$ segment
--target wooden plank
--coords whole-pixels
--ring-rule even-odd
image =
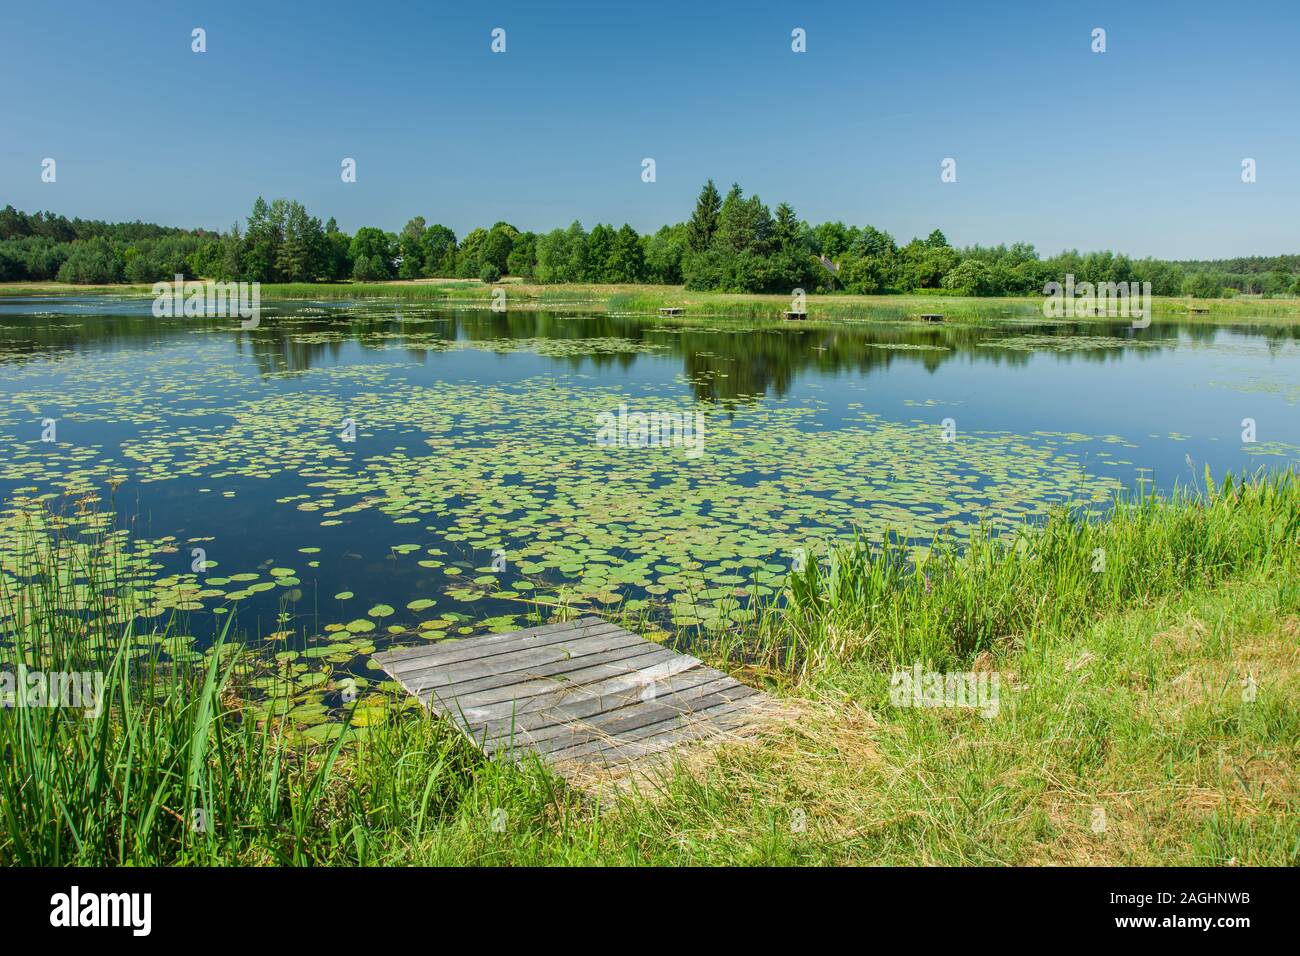
[[[439,683],[443,676],[435,670],[418,681],[411,682],[411,690],[424,702],[436,691],[440,699],[497,688],[505,695],[509,695],[510,689],[522,680],[540,680],[549,678],[553,680],[582,679],[586,670],[612,664],[630,663],[634,659],[673,653],[659,646],[649,650],[641,643],[630,643],[607,650],[573,656],[569,658],[516,671],[453,683]]]
[[[470,639],[446,640],[430,645],[384,652],[375,656],[383,666],[402,666],[410,662],[430,663],[442,661],[453,661],[481,657],[539,643],[552,643],[572,636],[580,630],[614,626],[598,618],[588,617],[564,623],[502,634],[494,634]]]
[[[683,714],[673,719],[622,732],[616,737],[602,737],[562,749],[548,751],[544,757],[548,762],[558,763],[570,760],[621,762],[628,757],[644,755],[673,747],[682,742],[726,734],[752,724],[759,694],[749,696]]]
[[[616,739],[641,729],[662,725],[716,706],[745,699],[759,692],[754,689],[735,683],[727,684],[714,680],[686,688],[669,704],[646,705],[609,712],[581,722],[576,729],[565,735],[552,733],[546,740],[534,742],[534,748],[542,754],[602,739],[609,740]],[[546,728],[538,733],[548,733],[552,728]]]
[[[702,697],[694,702],[695,710],[679,712],[665,719],[612,733],[602,729],[586,729],[569,738],[556,737],[538,743],[516,736],[512,745],[508,737],[489,743],[491,755],[506,754],[517,758],[526,753],[533,753],[549,765],[569,762],[618,763],[634,752],[635,745],[655,741],[669,748],[683,742],[725,735],[747,726],[757,726],[760,722],[757,705],[765,698],[752,688],[742,697],[739,691],[720,692]]]
[[[603,681],[629,677],[646,668],[680,658],[667,649],[657,648],[648,652],[634,645],[605,653],[625,654],[631,651],[643,651],[635,656],[540,676],[534,668],[510,674],[457,684],[449,688],[434,688],[431,692],[444,702],[454,701],[457,706],[477,719],[483,710],[511,703],[517,703],[549,694],[588,694]],[[583,658],[551,664],[551,669],[582,663]],[[473,689],[473,685],[503,681],[519,682]],[[604,654],[593,654],[589,657],[600,657]]]
[[[493,635],[475,639],[434,644],[426,648],[419,648],[423,654],[405,654],[399,658],[392,656],[403,652],[392,652],[375,655],[375,659],[384,669],[404,671],[469,660],[478,660],[499,654],[510,653],[527,647],[544,646],[612,629],[621,630],[599,619],[585,619],[567,623],[549,631],[543,628],[503,635]]]
[[[572,739],[586,727],[595,727],[604,721],[614,720],[616,715],[633,715],[634,722],[642,723],[683,711],[684,707],[654,709],[652,702],[641,701],[639,696],[628,695],[622,698],[576,701],[569,705],[559,704],[545,710],[510,715],[489,723],[474,725],[479,739],[486,745],[512,736],[527,741],[532,748],[541,750],[545,741],[555,738]],[[677,678],[677,694],[687,694],[701,687],[718,690],[727,686],[711,675],[697,672],[689,672]]]
[[[443,651],[453,648],[460,648],[469,643],[485,649],[514,642],[538,634],[559,634],[571,628],[606,623],[602,619],[589,616],[571,621],[541,626],[508,633],[488,635],[473,639],[472,642],[458,640],[434,646],[420,646],[390,650],[374,655],[375,660],[390,663],[398,662],[412,658],[430,659],[439,657]]]
[[[471,658],[439,665],[417,666],[415,661],[404,662],[404,668],[391,673],[404,683],[425,681],[434,672],[444,673],[450,681],[463,681],[490,675],[522,670],[530,666],[571,659],[600,651],[635,644],[639,639],[619,629],[611,627],[598,632],[593,631],[567,641],[557,641],[502,655],[492,655],[479,659]]]
[[[375,655],[375,661],[429,709],[448,718],[488,754],[535,755],[559,768],[590,764],[602,766],[643,759],[692,740],[728,733],[753,722],[767,696],[689,655],[678,653],[593,616],[568,622],[450,643],[395,650]]]
[[[680,677],[668,703],[632,701],[602,711],[588,702],[582,702],[564,712],[559,708],[539,714],[524,714],[513,720],[506,718],[478,729],[486,743],[505,738],[513,732],[518,739],[527,739],[532,748],[541,752],[551,749],[545,742],[557,738],[577,742],[585,735],[607,735],[668,719],[697,707],[712,705],[700,703],[713,694],[743,695],[756,692],[726,676],[706,673],[690,673]]]
[[[709,680],[708,670],[693,658],[669,653],[667,659],[654,662],[643,668],[627,671],[591,682],[559,687],[552,681],[535,693],[513,696],[509,699],[492,703],[456,698],[455,705],[466,717],[477,725],[487,725],[514,717],[522,720],[526,714],[562,712],[566,716],[580,716],[579,711],[596,713],[641,700],[648,684],[656,696],[676,677],[687,671],[695,671],[697,675]]]

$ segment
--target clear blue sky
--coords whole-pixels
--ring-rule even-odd
[[[256,195],[293,197],[350,231],[363,224],[397,230],[414,213],[464,232],[503,218],[526,230],[603,220],[644,230],[686,217],[705,178],[758,193],[771,206],[788,200],[805,220],[877,224],[902,241],[940,226],[954,244],[1031,241],[1046,255],[1070,246],[1178,258],[1300,252],[1300,123],[1300,3],[1286,2],[783,3],[743,2],[556,3],[160,2],[6,2],[0,24],[0,203],[85,217],[224,228],[245,216]],[[357,159],[358,183],[340,182],[341,158]],[[58,183],[40,182],[41,159],[57,159]],[[190,30],[207,29],[208,53],[192,54]],[[807,29],[807,54],[790,52],[792,28]],[[956,158],[958,182],[940,183],[942,158]],[[507,30],[507,53],[491,54],[489,32]],[[1091,53],[1091,30],[1107,29],[1107,53]],[[641,182],[641,158],[657,160],[657,183]],[[1258,162],[1258,182],[1240,182],[1244,157]]]

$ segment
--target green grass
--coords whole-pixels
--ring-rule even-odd
[[[1041,526],[1027,526],[1012,538],[977,531],[963,547],[939,537],[920,560],[911,560],[909,547],[891,537],[875,544],[860,539],[840,551],[826,568],[814,562],[788,580],[789,604],[759,611],[756,626],[742,638],[724,635],[720,654],[807,676],[835,666],[903,664],[918,659],[939,666],[955,666],[981,652],[996,650],[1002,637],[1069,632],[1088,623],[1100,609],[1119,611],[1167,595],[1249,576],[1266,569],[1292,569],[1300,538],[1300,487],[1291,472],[1242,484],[1227,475],[1216,488],[1207,469],[1202,490],[1180,488],[1171,495],[1139,494],[1102,511],[1060,510]]]
[[[413,301],[441,301],[472,307],[489,307],[494,288],[506,289],[509,309],[577,308],[615,313],[655,315],[660,308],[684,308],[689,322],[704,318],[756,320],[780,320],[792,301],[788,295],[740,294],[690,291],[681,286],[582,284],[543,285],[511,278],[489,285],[474,279],[434,279],[412,282],[262,283],[262,301],[282,299],[333,300],[372,298],[395,298]],[[931,290],[925,293],[881,295],[822,294],[806,296],[810,321],[895,320],[914,318],[922,313],[942,312],[947,322],[995,322],[1003,314],[1023,317],[1041,314],[1042,296],[958,297]],[[1155,297],[1153,322],[1292,324],[1300,319],[1300,299],[1238,296],[1210,301],[1185,297]],[[0,284],[0,296],[56,294],[150,294],[150,285],[81,286],[53,282]],[[1207,312],[1190,313],[1192,307]]]
[[[169,665],[152,642],[144,653],[133,624],[117,625],[114,582],[122,570],[99,559],[100,549],[62,549],[37,542],[21,568],[19,582],[0,586],[0,609],[5,619],[3,666],[22,684],[20,668],[44,673],[93,672],[104,674],[104,692],[96,708],[12,707],[0,712],[0,748],[9,756],[0,772],[1,859],[23,865],[213,862],[240,853],[250,832],[264,834],[263,851],[279,862],[310,862],[308,847],[318,841],[315,814],[337,750],[313,754],[291,752],[282,732],[244,720],[226,698],[233,681],[247,674],[238,666],[240,657],[222,631],[202,666]],[[69,612],[82,586],[90,591],[85,611]],[[85,563],[71,567],[57,562],[71,554],[85,554]],[[196,825],[196,810],[208,814],[209,826]]]
[[[754,626],[709,648],[720,663],[774,691],[799,717],[758,740],[691,755],[640,792],[606,790],[601,807],[534,765],[518,769],[484,761],[445,725],[409,710],[328,746],[291,745],[282,727],[243,719],[239,691],[257,668],[221,640],[200,665],[174,665],[133,647],[132,634],[103,613],[66,614],[76,578],[107,599],[113,569],[39,567],[5,592],[4,661],[56,669],[105,667],[111,704],[97,717],[53,709],[0,711],[1,860],[11,863],[655,864],[842,863],[919,864],[1300,864],[1300,716],[1293,703],[1300,691],[1300,475],[1285,474],[1118,502],[1108,516],[1059,513],[1014,539],[979,537],[964,554],[941,542],[916,562],[891,544],[862,542],[791,579],[788,607],[763,609]],[[990,720],[963,709],[892,707],[889,672],[914,661],[938,669],[990,669],[1001,676],[1001,710]],[[195,807],[210,809],[210,832],[194,833],[188,822]]]

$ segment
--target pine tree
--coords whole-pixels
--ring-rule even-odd
[[[788,203],[783,202],[778,205],[776,211],[774,229],[774,237],[779,249],[787,252],[796,250],[800,237],[800,224],[794,210]]]
[[[284,229],[283,240],[277,249],[275,262],[277,271],[283,280],[294,282],[312,281],[319,273],[319,261],[321,229],[319,220],[309,217],[303,205],[296,201],[288,201],[284,207]]]
[[[687,246],[693,252],[702,252],[709,247],[717,230],[722,202],[713,180],[709,179],[698,197],[696,207],[687,226]]]

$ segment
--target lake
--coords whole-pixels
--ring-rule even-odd
[[[987,321],[929,325],[894,317],[832,325],[454,308],[440,302],[264,302],[261,328],[242,331],[235,320],[155,319],[149,297],[0,297],[0,550],[11,569],[24,517],[43,507],[65,516],[73,532],[112,525],[123,570],[118,579],[158,621],[178,610],[189,615],[181,642],[210,638],[215,615],[235,615],[237,631],[306,672],[323,664],[367,674],[363,661],[379,646],[516,629],[534,603],[651,610],[667,631],[727,621],[748,598],[776,595],[789,567],[860,530],[875,539],[891,528],[921,543],[942,531],[961,539],[979,522],[1009,530],[1060,503],[1105,503],[1117,490],[1203,482],[1203,470],[1245,472],[1300,463],[1300,331],[1295,328],[1045,320],[1040,312],[991,300]]]

